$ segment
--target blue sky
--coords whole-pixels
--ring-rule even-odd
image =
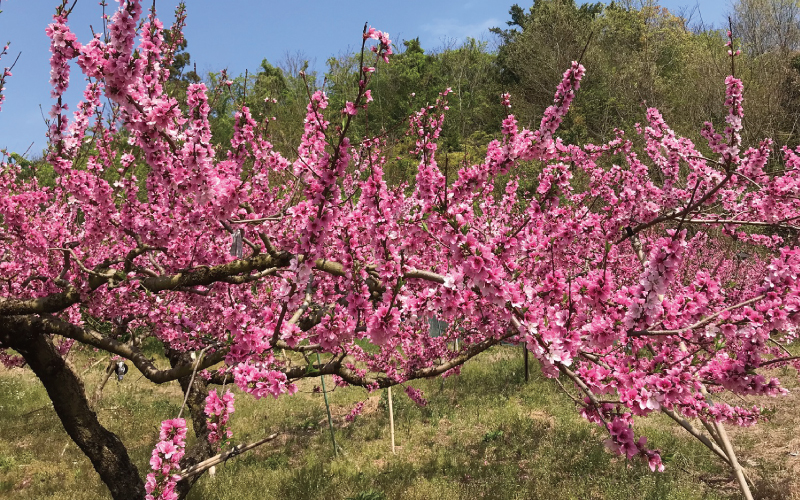
[[[509,8],[515,1],[479,0],[407,0],[392,2],[368,2],[352,0],[226,0],[186,0],[188,11],[186,34],[192,59],[201,74],[226,68],[232,76],[257,68],[263,57],[276,64],[287,54],[302,53],[311,63],[311,68],[324,71],[326,58],[356,49],[364,22],[389,33],[393,41],[420,37],[423,48],[432,49],[469,37],[494,41],[488,29],[494,26],[505,27]],[[45,146],[45,127],[39,105],[46,115],[52,102],[49,93],[49,41],[44,32],[58,2],[54,0],[0,0],[0,43],[11,41],[10,53],[0,62],[0,68],[9,65],[18,52],[23,52],[6,85],[6,100],[0,113],[0,148],[23,153],[32,143],[31,152],[37,155]],[[663,0],[661,4],[673,11],[683,8],[693,9],[708,24],[721,26],[730,7],[730,0]],[[101,30],[101,10],[96,0],[79,0],[70,19],[70,25],[82,43],[91,39],[90,25]],[[166,25],[170,25],[176,0],[157,0],[158,13]],[[71,111],[75,108],[84,84],[74,70],[71,91],[68,95]],[[525,9],[532,3],[516,0]],[[116,2],[111,0],[109,8],[116,9]]]

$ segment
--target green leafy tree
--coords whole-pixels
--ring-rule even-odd
[[[206,82],[209,87],[215,89],[211,105],[210,121],[218,155],[224,156],[230,145],[236,119],[235,113],[242,104],[246,104],[260,127],[267,129],[270,140],[277,150],[290,157],[294,154],[292,144],[296,144],[302,133],[302,118],[305,114],[305,107],[309,94],[316,90],[316,72],[308,72],[308,61],[304,60],[302,54],[286,55],[280,66],[274,66],[264,58],[255,74],[248,72],[232,79],[224,72],[207,74]]]

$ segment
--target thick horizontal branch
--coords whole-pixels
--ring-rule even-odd
[[[159,369],[137,348],[105,336],[98,332],[89,328],[82,328],[51,316],[13,316],[9,317],[0,317],[0,340],[3,344],[14,345],[14,337],[21,337],[45,333],[61,335],[123,357],[131,361],[144,376],[155,383],[165,383],[191,374],[194,368],[193,364],[182,364],[170,369],[163,370]],[[222,348],[203,358],[197,369],[200,370],[208,368],[222,361],[227,353],[227,348]],[[8,336],[8,342],[3,338]]]
[[[149,291],[156,293],[161,291],[172,290],[182,287],[208,286],[214,283],[223,281],[233,276],[246,276],[253,271],[264,271],[271,268],[286,267],[290,264],[291,254],[285,253],[275,257],[265,254],[261,254],[245,259],[236,260],[229,263],[215,266],[202,267],[179,273],[144,279],[140,284]]]
[[[271,268],[286,267],[290,264],[291,255],[286,252],[275,257],[263,254],[215,266],[205,266],[178,273],[146,278],[140,281],[141,286],[148,291],[155,293],[168,290],[177,290],[183,288],[199,286],[207,286],[237,276],[247,276],[253,271],[264,271]],[[0,316],[20,315],[40,313],[55,313],[79,302],[81,298],[79,291],[75,288],[70,286],[65,291],[34,299],[10,299],[0,300]],[[90,286],[90,290],[96,289],[109,281],[114,276],[110,273],[106,276],[93,276]]]
[[[80,292],[72,286],[68,286],[65,291],[34,299],[16,299],[0,298],[0,316],[5,316],[21,314],[44,313],[53,313],[58,312],[80,301]]]
[[[205,266],[178,273],[147,277],[140,281],[141,287],[153,293],[187,290],[199,286],[209,286],[218,282],[225,282],[233,284],[244,284],[272,275],[279,269],[289,266],[294,256],[286,251],[275,255],[261,254],[214,266]],[[16,299],[0,298],[0,316],[56,313],[81,301],[81,295],[78,289],[69,285],[64,291],[33,299]],[[324,260],[315,261],[316,269],[341,278],[346,275],[345,269],[340,263]],[[412,269],[403,275],[408,279],[421,279],[442,284],[445,276],[428,271]],[[115,277],[115,273],[109,272],[91,277],[90,290],[95,290]],[[298,260],[302,261],[303,257],[299,255]]]

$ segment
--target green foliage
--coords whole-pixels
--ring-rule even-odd
[[[684,20],[659,7],[627,8],[613,2],[608,6],[598,3],[578,5],[568,0],[536,0],[527,14],[518,6],[512,7],[510,29],[493,29],[502,41],[497,60],[504,80],[511,88],[515,113],[523,124],[533,122],[552,101],[552,92],[571,60],[580,59],[587,68],[587,76],[559,133],[567,141],[578,143],[609,141],[617,129],[630,130],[644,118],[644,106],[655,106],[663,111],[668,122],[680,132],[696,135],[700,124],[695,102],[714,103],[721,109],[721,100],[700,99],[698,93],[705,93],[706,82],[720,87],[724,75],[709,79],[695,74],[712,55],[722,53],[722,43],[713,48],[687,30]],[[686,81],[695,82],[691,89],[686,88]]]
[[[504,435],[503,431],[498,429],[498,430],[491,431],[484,434],[483,438],[483,442],[487,442],[486,443],[494,441],[501,439]]]
[[[52,166],[47,162],[41,158],[32,160],[28,160],[18,153],[11,153],[9,156],[10,163],[20,166],[20,171],[19,176],[20,180],[36,177],[40,185],[50,187],[55,186],[55,172]]]
[[[347,498],[347,500],[386,500],[386,496],[381,492],[370,489],[371,490],[362,491],[352,496]]]
[[[553,91],[571,60],[581,58],[588,74],[558,134],[566,141],[580,144],[613,140],[618,128],[629,132],[645,118],[645,107],[656,106],[673,129],[702,146],[699,130],[705,120],[722,125],[725,116],[723,80],[730,70],[723,32],[702,28],[690,29],[686,20],[651,2],[578,3],[574,0],[535,0],[529,8],[512,5],[508,27],[491,29],[500,43],[494,52],[487,43],[472,39],[433,50],[422,46],[418,38],[397,42],[390,65],[379,63],[370,83],[374,102],[352,120],[349,132],[355,143],[363,136],[380,134],[387,143],[386,177],[390,185],[413,184],[418,159],[409,154],[414,138],[407,135],[407,115],[435,102],[441,91],[452,88],[436,160],[452,174],[465,163],[482,162],[487,142],[499,136],[499,127],[508,110],[499,104],[499,94],[508,91],[512,94],[512,112],[522,126],[536,127],[544,109],[552,103]],[[212,90],[212,128],[218,155],[223,158],[232,135],[236,112],[246,103],[276,149],[291,158],[300,135],[308,94],[318,89],[316,74],[308,71],[308,63],[300,54],[288,57],[277,66],[265,60],[256,71],[233,78],[229,88],[220,75],[207,75],[206,82]],[[744,79],[748,100],[745,141],[749,145],[764,134],[775,137],[779,145],[797,143],[796,117],[800,110],[800,70],[797,56],[765,54],[756,58],[747,55],[738,59],[737,74]],[[343,120],[339,110],[356,97],[361,59],[359,52],[328,58],[322,86],[331,100],[326,115],[335,127]],[[525,191],[533,188],[541,165],[523,167],[520,182]],[[363,64],[372,65],[372,53],[366,52]],[[175,64],[188,66],[188,53]]]
[[[445,119],[440,147],[443,152],[463,152],[467,139],[477,134],[496,134],[505,111],[499,103],[499,96],[502,92],[494,54],[488,51],[488,44],[470,38],[460,45],[447,47],[437,53],[427,55],[417,39],[403,42],[405,50],[398,54],[390,65],[379,68],[372,85],[376,101],[369,111],[369,122],[378,125],[382,131],[397,127],[396,138],[406,131],[405,118],[411,113],[426,105],[434,103],[441,92],[451,87],[452,93],[448,96],[449,110]]]
[[[721,126],[724,120],[724,79],[731,71],[724,31],[689,26],[686,19],[676,16],[655,2],[634,2],[588,3],[578,6],[573,0],[535,0],[528,11],[515,4],[511,10],[507,29],[493,28],[501,42],[497,56],[502,81],[512,93],[513,111],[522,124],[535,123],[544,108],[552,103],[552,91],[570,61],[580,58],[587,69],[587,76],[559,132],[563,140],[579,143],[608,141],[614,137],[616,127],[630,132],[636,123],[644,121],[645,107],[657,107],[672,128],[701,146],[705,142],[698,133],[705,120]],[[734,35],[744,37],[745,48],[759,32],[768,50],[748,51],[736,60],[736,75],[743,79],[748,104],[745,119],[745,145],[752,146],[764,136],[773,137],[779,145],[795,146],[798,142],[796,119],[800,106],[800,73],[792,69],[794,58],[784,48],[797,42],[788,34],[779,40],[765,26],[779,21],[774,9],[781,9],[786,34],[796,30],[796,25],[786,25],[788,18],[800,23],[800,10],[790,1],[764,2],[757,0],[740,0],[733,5],[742,21],[734,20]],[[737,28],[760,19],[759,31],[745,31]]]
[[[185,37],[176,48],[172,63],[168,68],[170,72],[170,76],[165,89],[167,94],[183,103],[188,86],[193,83],[198,83],[202,80],[192,65],[190,53],[186,51],[188,43]],[[169,29],[164,32],[166,46],[170,46],[172,42],[172,33]]]
[[[522,126],[535,128],[544,109],[552,103],[553,92],[570,61],[580,58],[588,73],[558,134],[566,141],[579,144],[611,141],[619,128],[628,132],[645,119],[645,107],[656,106],[673,129],[704,147],[699,131],[705,120],[721,126],[725,118],[723,78],[731,71],[723,31],[689,26],[686,20],[651,2],[580,3],[574,0],[534,0],[530,6],[511,5],[507,27],[491,29],[499,43],[495,51],[485,42],[472,39],[431,50],[415,38],[397,42],[390,65],[379,62],[370,84],[374,101],[353,119],[348,133],[356,144],[362,136],[380,134],[386,142],[386,177],[390,185],[412,185],[419,160],[412,155],[413,137],[407,136],[408,115],[434,102],[443,90],[452,88],[436,159],[452,181],[461,165],[483,161],[487,143],[499,135],[500,124],[508,110],[500,105],[500,93],[512,92],[512,112]],[[356,96],[361,61],[359,52],[328,58],[324,75],[309,71],[308,62],[300,53],[287,56],[276,65],[264,59],[258,67],[241,75],[207,74],[203,79],[210,89],[211,121],[214,144],[219,158],[225,158],[233,132],[236,112],[245,104],[278,152],[294,159],[309,94],[322,87],[331,99],[326,115],[335,127],[343,118],[339,111]],[[749,147],[765,136],[772,136],[778,145],[796,146],[800,139],[796,116],[800,116],[800,56],[790,50],[796,45],[794,21],[800,22],[800,11],[788,1],[737,0],[734,4],[734,32],[742,37],[746,54],[736,60],[736,73],[744,82],[747,101],[744,142]],[[182,103],[188,84],[200,82],[184,40],[175,56],[166,90]],[[43,185],[54,186],[54,169],[44,160],[27,160],[13,153],[10,161],[22,165],[21,176],[36,176]],[[524,165],[518,172],[523,190],[534,188],[540,165]],[[150,168],[139,160],[125,175],[136,175],[142,188]],[[84,145],[77,169],[97,150],[93,141]],[[768,28],[776,23],[786,27],[786,37],[777,39]],[[117,168],[107,168],[105,178],[111,183],[118,179]],[[118,149],[140,158],[141,153],[120,142]],[[373,53],[366,51],[364,64],[373,65]]]
[[[296,154],[296,148],[303,131],[303,122],[308,96],[316,90],[316,73],[308,71],[308,62],[300,54],[293,56],[287,56],[280,66],[274,66],[264,59],[255,73],[248,72],[230,80],[232,85],[227,85],[228,75],[213,72],[207,75],[206,82],[211,91],[209,102],[211,107],[210,118],[213,139],[218,157],[224,158],[234,131],[236,113],[240,111],[242,105],[247,105],[254,119],[278,151],[291,158]]]

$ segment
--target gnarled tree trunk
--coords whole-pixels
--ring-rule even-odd
[[[0,317],[0,343],[17,351],[24,359],[43,384],[67,433],[90,460],[115,500],[145,499],[144,485],[137,468],[132,462],[124,445],[116,435],[100,424],[94,411],[90,408],[81,379],[71,366],[60,355],[48,335],[38,333],[29,328],[30,322],[28,317]]]

